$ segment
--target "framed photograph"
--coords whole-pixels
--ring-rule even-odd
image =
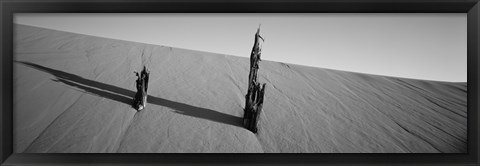
[[[293,164],[414,164],[418,163],[464,165],[478,164],[478,42],[479,1],[399,1],[387,2],[346,0],[342,1],[234,1],[230,2],[208,1],[193,2],[147,1],[92,1],[82,2],[40,1],[2,2],[2,58],[1,163],[7,165],[38,164],[126,164]]]

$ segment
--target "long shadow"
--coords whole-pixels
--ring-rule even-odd
[[[64,84],[82,89],[87,93],[94,94],[106,98],[130,105],[133,103],[133,97],[135,96],[135,92],[130,90],[107,84],[91,80],[89,80],[79,76],[39,65],[30,62],[14,61],[36,69],[42,71],[49,73],[55,76],[57,78],[53,81],[65,83]],[[213,110],[194,106],[165,99],[149,95],[148,94],[147,103],[167,107],[173,109],[175,113],[177,113],[185,115],[209,120],[235,126],[242,127],[242,118],[223,113]]]

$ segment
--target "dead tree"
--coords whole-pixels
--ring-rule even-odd
[[[249,79],[248,90],[246,96],[246,102],[244,112],[243,123],[244,127],[253,132],[257,134],[257,125],[262,108],[263,104],[264,95],[265,89],[265,83],[261,84],[257,81],[257,72],[259,67],[258,64],[260,60],[261,50],[260,42],[263,42],[264,40],[260,35],[260,28],[258,28],[255,37],[254,45],[251,53],[250,62],[250,68]]]
[[[147,97],[148,84],[149,76],[150,72],[147,69],[145,65],[143,69],[139,74],[138,72],[134,72],[138,78],[137,77],[136,84],[137,92],[134,98],[133,107],[139,111],[145,108],[146,107]]]

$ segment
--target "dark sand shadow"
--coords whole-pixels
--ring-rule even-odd
[[[107,84],[91,80],[89,80],[79,76],[39,65],[30,62],[14,61],[36,69],[42,71],[49,73],[55,76],[57,78],[54,81],[63,83],[70,86],[76,87],[83,90],[87,93],[94,94],[106,98],[130,105],[132,105],[135,92],[130,90]],[[213,110],[194,106],[148,95],[147,103],[171,108],[177,113],[185,115],[209,120],[217,122],[231,125],[235,126],[242,127],[242,118],[223,113]]]

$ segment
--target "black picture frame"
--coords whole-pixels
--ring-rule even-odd
[[[391,1],[369,0],[282,0],[278,1],[260,0],[235,0],[231,1],[209,0],[189,0],[185,1],[155,0],[108,0],[92,1],[70,0],[66,1],[48,0],[35,1],[31,0],[2,0],[0,4],[1,15],[0,20],[2,29],[0,33],[2,41],[0,48],[2,54],[0,62],[1,97],[0,126],[0,164],[5,165],[24,165],[28,164],[49,165],[58,164],[62,165],[95,164],[134,165],[163,164],[167,165],[176,164],[187,165],[202,164],[275,165],[279,164],[290,165],[316,165],[320,164],[327,165],[347,164],[362,165],[381,164],[388,165],[392,164],[472,165],[479,164],[478,132],[480,128],[478,121],[478,106],[479,100],[478,96],[479,54],[480,7],[479,0],[395,0]],[[335,154],[182,154],[44,154],[31,154],[13,153],[13,98],[13,13],[467,13],[468,72],[467,76],[468,92],[468,152],[464,154],[385,154],[381,153],[351,154],[347,153]]]

